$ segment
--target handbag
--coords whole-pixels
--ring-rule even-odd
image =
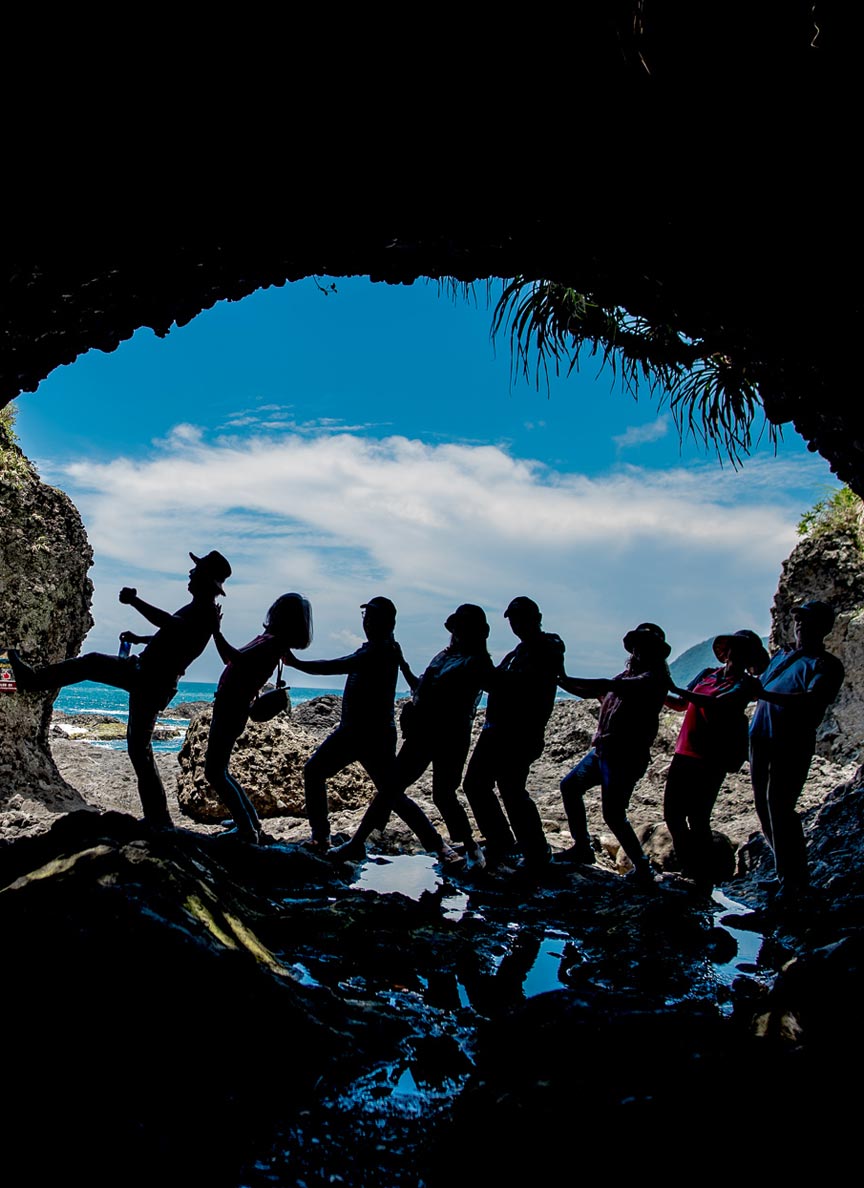
[[[282,678],[282,661],[279,665],[276,688],[267,692],[258,694],[249,707],[249,718],[253,721],[259,723],[269,721],[282,712],[290,709],[291,705],[289,696],[288,687]]]

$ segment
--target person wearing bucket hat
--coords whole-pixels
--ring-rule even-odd
[[[827,651],[823,640],[833,627],[835,616],[831,605],[821,600],[807,600],[792,609],[796,646],[778,652],[771,659],[757,686],[758,702],[750,725],[750,771],[756,810],[764,835],[773,851],[776,874],[776,888],[782,900],[794,901],[808,887],[807,855],[803,829],[795,807],[806,780],[816,745],[816,733],[826,711],[838,694],[845,675],[841,660]]]
[[[176,694],[178,682],[189,666],[204,650],[220,621],[216,597],[224,594],[222,583],[231,575],[231,567],[221,554],[214,551],[201,558],[189,554],[195,565],[189,572],[187,588],[193,600],[172,614],[139,599],[136,588],[123,587],[118,601],[133,608],[158,629],[153,635],[141,635],[125,630],[119,637],[124,645],[145,645],[140,655],[122,657],[92,653],[35,669],[23,663],[17,653],[8,653],[19,688],[24,692],[54,689],[89,680],[121,688],[129,692],[127,750],[134,769],[145,822],[157,829],[172,828],[166,795],[152,751],[152,736],[158,715]]]
[[[424,848],[438,854],[442,863],[451,866],[466,860],[468,868],[481,869],[485,864],[483,852],[473,835],[471,822],[457,795],[470,744],[472,724],[483,688],[488,688],[493,667],[487,648],[489,625],[483,609],[475,604],[460,604],[443,625],[451,634],[450,643],[432,659],[418,678],[406,663],[401,668],[413,695],[400,713],[403,741],[395,760],[391,788],[375,795],[352,839],[331,852],[333,860],[359,860],[365,855],[365,842],[372,831],[384,828],[392,811],[415,831]],[[405,792],[432,765],[432,798],[445,823],[451,840],[463,848],[463,855],[445,843],[425,813]]]
[[[520,868],[530,875],[546,867],[552,855],[536,805],[527,788],[530,766],[542,753],[545,742],[545,729],[554,705],[558,675],[563,664],[565,645],[557,634],[542,631],[542,615],[536,602],[527,596],[517,596],[503,612],[520,643],[492,670],[485,721],[466,769],[463,788],[484,841],[487,865],[506,865],[509,855],[518,847],[522,855]]]
[[[261,824],[251,800],[229,769],[230,758],[237,740],[245,728],[255,699],[276,668],[289,648],[307,648],[312,640],[312,613],[309,601],[298,593],[285,593],[269,607],[263,626],[263,632],[238,649],[228,643],[221,630],[221,620],[214,633],[214,642],[225,667],[216,688],[204,762],[205,777],[231,814],[235,825],[228,832],[240,840],[255,844],[262,840]],[[286,689],[282,695],[288,706]]]
[[[708,892],[714,883],[715,867],[711,815],[726,774],[738,770],[748,757],[748,723],[745,708],[757,695],[758,684],[752,678],[765,670],[769,657],[757,633],[744,628],[732,634],[716,636],[712,649],[723,666],[703,669],[684,690],[671,683],[667,708],[686,711],[666,778],[664,802],[664,816],[682,873],[693,881],[697,888]]]
[[[397,740],[394,713],[395,690],[400,666],[404,661],[400,646],[394,637],[397,610],[393,602],[385,596],[376,596],[361,605],[366,642],[352,654],[328,660],[299,660],[290,650],[284,655],[286,663],[304,673],[319,675],[346,675],[339,726],[325,738],[304,766],[304,785],[307,815],[311,831],[311,848],[321,856],[330,851],[330,832],[326,782],[356,760],[362,765],[379,793],[388,789]]]
[[[659,716],[671,681],[666,661],[671,651],[662,628],[653,623],[642,623],[625,635],[622,643],[631,657],[623,671],[611,679],[572,678],[562,673],[557,681],[562,688],[579,697],[601,699],[600,716],[590,752],[563,778],[560,787],[573,845],[557,856],[559,861],[588,864],[595,861],[584,804],[584,793],[599,784],[604,821],[615,836],[633,866],[631,875],[636,886],[654,886],[654,871],[626,815],[633,789],[648,767],[651,747],[659,726]]]

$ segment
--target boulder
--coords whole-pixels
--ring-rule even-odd
[[[230,771],[247,793],[261,818],[306,816],[303,777],[303,766],[321,740],[284,713],[266,723],[249,722],[233,748]],[[182,812],[195,821],[210,823],[226,818],[227,810],[204,777],[204,761],[212,716],[212,706],[208,706],[192,719],[179,754],[178,799]],[[355,763],[328,780],[328,800],[331,811],[354,810],[363,807],[374,794],[374,786],[360,765]],[[311,701],[302,719],[315,719],[316,711]],[[331,723],[326,732],[332,727],[332,718],[326,707],[321,716]]]
[[[783,564],[772,609],[771,650],[794,645],[794,624],[790,611],[800,601],[818,599],[830,602],[837,614],[835,625],[825,642],[828,650],[839,657],[846,670],[844,683],[836,700],[826,713],[818,733],[817,754],[841,763],[860,761],[862,740],[864,736],[864,557],[856,534],[850,529],[818,531],[802,539]]]
[[[0,435],[0,649],[16,647],[28,661],[38,664],[59,661],[77,654],[92,623],[90,612],[92,584],[87,575],[93,557],[79,513],[64,493],[42,482],[33,466],[7,435]],[[60,810],[80,805],[80,796],[61,778],[51,755],[48,739],[54,693],[21,693],[0,690],[0,812],[11,798],[19,795],[56,804]]]

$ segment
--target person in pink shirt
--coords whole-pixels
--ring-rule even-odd
[[[758,696],[758,683],[752,678],[765,670],[769,656],[755,632],[744,629],[733,634],[716,636],[712,648],[722,667],[703,669],[685,689],[672,685],[666,707],[686,711],[666,779],[664,816],[682,872],[705,891],[713,886],[713,848],[711,815],[726,774],[738,770],[747,758],[749,725],[745,710],[747,704]]]

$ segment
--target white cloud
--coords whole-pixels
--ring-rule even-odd
[[[623,434],[614,436],[612,440],[619,450],[629,449],[660,440],[668,434],[671,424],[671,419],[665,414],[649,424],[628,427]]]
[[[781,564],[794,545],[796,518],[819,495],[825,469],[808,458],[755,460],[738,472],[711,461],[660,472],[625,466],[600,478],[554,471],[492,445],[428,444],[396,436],[380,441],[344,434],[205,438],[194,426],[177,426],[147,460],[79,461],[61,467],[59,479],[81,509],[96,557],[95,627],[88,646],[110,650],[120,629],[133,625],[115,597],[121,584],[137,584],[146,600],[172,608],[183,602],[188,553],[220,548],[234,566],[224,607],[226,636],[237,644],[255,635],[268,604],[283,590],[300,590],[313,602],[317,637],[309,655],[337,655],[360,639],[360,604],[373,594],[386,593],[400,606],[398,635],[416,671],[447,641],[442,620],[459,601],[479,602],[490,616],[493,656],[514,644],[501,612],[513,595],[526,592],[541,604],[547,629],[558,631],[567,641],[569,671],[589,675],[616,670],[622,658],[620,636],[643,619],[664,624],[675,654],[717,631],[750,627],[765,633]],[[189,675],[209,680],[221,667],[212,649]]]

